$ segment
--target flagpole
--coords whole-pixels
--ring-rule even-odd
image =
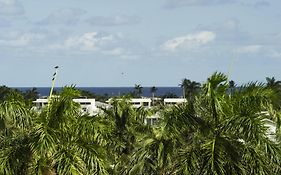
[[[55,73],[53,74],[52,83],[52,84],[50,92],[49,98],[52,98],[53,90],[55,85],[55,81],[57,76],[57,71],[59,67],[57,66],[53,67],[55,68]]]
[[[57,71],[59,67],[57,66],[53,67],[55,68],[55,73],[53,74],[52,83],[52,84],[49,97],[48,98],[48,107],[47,105],[48,109],[47,116],[49,116],[50,109],[50,105],[53,91],[54,87],[57,74]]]

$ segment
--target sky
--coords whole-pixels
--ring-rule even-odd
[[[50,86],[55,66],[59,66],[56,82],[56,86],[75,85],[79,87],[132,86],[139,83],[143,86],[178,86],[183,77],[203,83],[213,72],[217,71],[225,73],[238,84],[246,83],[250,81],[265,81],[265,77],[273,77],[277,80],[281,80],[281,0],[145,0],[139,1],[131,0],[5,0],[0,0],[0,84],[12,87],[41,87]]]

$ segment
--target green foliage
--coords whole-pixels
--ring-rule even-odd
[[[228,91],[236,84],[228,82],[227,75],[216,72],[202,85],[202,89],[184,104],[173,106],[159,106],[153,109],[139,108],[134,108],[129,104],[130,97],[124,97],[112,99],[110,108],[104,109],[96,116],[82,115],[78,104],[71,99],[81,96],[81,92],[73,87],[65,87],[59,96],[52,96],[47,107],[38,113],[30,109],[26,103],[23,96],[13,92],[5,96],[5,101],[0,104],[0,175],[19,174],[25,175],[34,174],[48,175],[53,174],[106,174],[159,175],[182,174],[190,175],[267,174],[281,174],[281,152],[280,147],[281,113],[276,101],[278,94],[275,89],[261,83],[252,82]],[[155,126],[144,125],[146,117],[153,114],[160,116],[159,123]],[[268,135],[267,121],[276,123],[277,136],[272,139]]]
[[[195,96],[200,92],[201,88],[201,84],[195,81],[192,81],[188,79],[184,78],[179,86],[181,86],[183,90],[183,97],[188,99],[189,101],[193,101]]]
[[[79,105],[71,100],[73,98],[80,95],[78,91],[72,87],[65,87],[61,93],[60,97],[53,97],[50,102],[49,106],[39,113],[36,113],[31,110],[25,110],[24,105],[13,101],[8,101],[1,104],[1,116],[2,126],[1,130],[0,153],[0,170],[1,174],[62,174],[107,174],[106,168],[108,167],[107,163],[100,153],[105,152],[100,140],[95,137],[85,137],[81,130],[87,130],[88,124],[86,125],[83,119],[89,116],[81,116]],[[91,128],[100,124],[97,122],[93,122]],[[93,132],[87,134],[95,134],[90,127],[89,131]]]
[[[5,86],[0,86],[0,101],[4,101],[7,94],[8,94],[13,90]]]

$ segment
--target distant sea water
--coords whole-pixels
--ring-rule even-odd
[[[127,94],[134,91],[134,87],[75,87],[78,89],[88,91],[92,93],[94,93],[98,95],[107,95],[110,97]],[[182,89],[179,87],[157,87],[157,92],[156,90],[155,96],[162,96],[168,93],[172,93],[178,96],[178,97],[182,96]],[[36,87],[39,94],[39,96],[48,96],[50,91],[50,87]],[[142,92],[142,96],[149,97],[151,96],[151,87],[143,87]],[[26,90],[30,90],[34,87],[14,87],[12,88],[17,89],[23,92],[28,91]],[[57,87],[53,89],[57,92],[60,92],[62,88]]]

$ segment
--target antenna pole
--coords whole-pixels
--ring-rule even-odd
[[[53,98],[52,97],[53,91],[55,85],[55,81],[57,76],[57,71],[59,67],[57,66],[53,67],[55,68],[55,73],[53,74],[52,83],[51,89],[50,92],[49,99]]]

